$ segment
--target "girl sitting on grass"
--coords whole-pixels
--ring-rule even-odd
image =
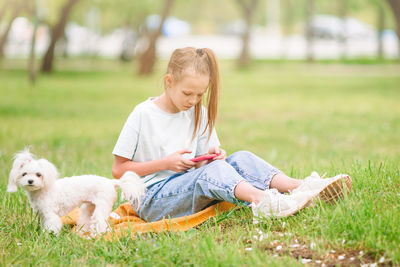
[[[115,157],[112,169],[113,176],[118,179],[127,171],[133,171],[143,177],[147,190],[140,207],[136,207],[139,216],[149,222],[159,220],[165,217],[173,218],[193,214],[220,201],[226,201],[236,204],[243,202],[251,205],[254,216],[266,217],[270,216],[285,217],[293,214],[312,203],[314,199],[319,197],[324,200],[336,200],[346,189],[350,189],[351,179],[346,175],[338,175],[332,178],[323,179],[315,173],[303,180],[293,179],[265,161],[250,152],[240,151],[226,157],[226,151],[222,149],[214,127],[216,120],[220,87],[218,65],[213,51],[207,48],[199,49],[187,47],[173,51],[164,79],[165,92],[157,97],[152,97],[136,106],[126,121],[113,151]],[[217,154],[215,158],[198,162],[194,162],[189,159],[205,154]],[[207,108],[201,105],[205,99]],[[291,194],[282,194],[278,192],[288,192]]]

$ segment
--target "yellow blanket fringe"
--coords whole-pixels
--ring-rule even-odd
[[[182,217],[161,220],[153,222],[146,222],[139,218],[132,206],[128,203],[123,204],[113,211],[120,217],[117,219],[109,216],[109,223],[112,229],[101,236],[107,240],[112,240],[117,238],[130,236],[132,239],[138,233],[154,232],[158,233],[164,231],[174,231],[172,232],[186,231],[204,222],[210,218],[215,217],[218,212],[229,211],[235,208],[234,204],[225,201],[214,205],[194,214]],[[77,208],[72,211],[65,216],[61,217],[63,223],[71,226],[75,226],[78,220],[81,211]]]

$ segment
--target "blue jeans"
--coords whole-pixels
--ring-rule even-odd
[[[193,214],[221,201],[227,201],[236,204],[242,202],[234,196],[234,189],[239,182],[245,180],[258,189],[265,190],[269,188],[272,177],[280,171],[252,153],[245,151],[240,151],[231,155],[225,160],[217,160],[196,169],[183,173],[179,173],[172,176],[149,187],[138,211],[138,215],[143,219],[149,222],[159,220],[163,218],[173,218]]]

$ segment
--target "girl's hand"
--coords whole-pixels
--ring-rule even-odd
[[[214,154],[214,153],[218,155],[219,156],[217,156],[211,160],[209,161],[220,160],[225,160],[226,158],[226,151],[219,147],[213,147],[209,149],[208,153],[213,154]]]
[[[190,169],[196,165],[196,163],[182,157],[182,155],[187,153],[191,153],[191,151],[189,150],[182,150],[175,152],[165,158],[166,168],[167,169],[177,172],[184,172]]]

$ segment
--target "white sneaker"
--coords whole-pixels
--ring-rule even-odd
[[[310,176],[305,178],[302,184],[297,188],[292,191],[291,195],[307,192],[312,196],[313,200],[319,198],[324,201],[331,203],[335,202],[337,200],[344,195],[344,191],[349,192],[352,186],[352,181],[349,175],[345,174],[341,174],[334,176],[336,177],[322,179],[317,172],[312,172]]]
[[[281,194],[275,189],[268,189],[264,191],[264,196],[262,200],[257,204],[251,203],[253,214],[255,218],[269,217],[273,216],[278,217],[286,217],[294,214],[306,206],[311,201],[311,197],[309,193],[298,192],[297,194],[293,195],[289,195]],[[253,223],[257,223],[256,218]]]

